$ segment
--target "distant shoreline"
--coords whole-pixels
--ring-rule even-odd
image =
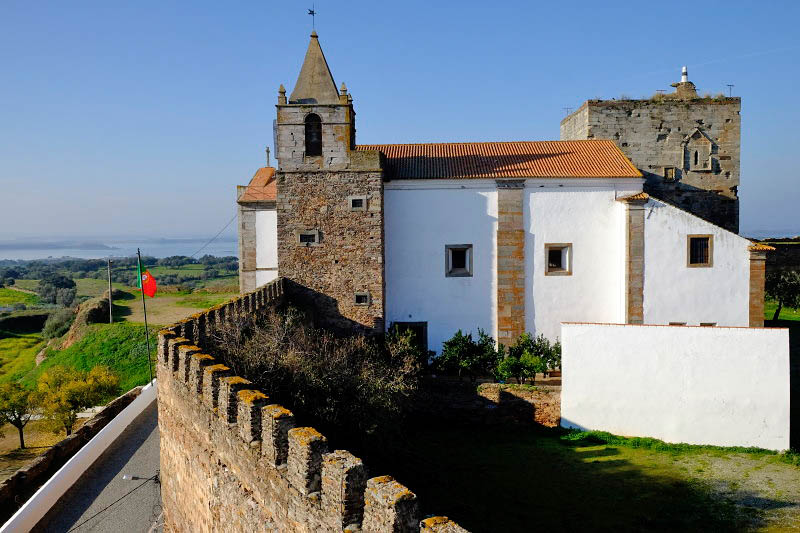
[[[232,237],[224,237],[208,243],[208,239],[192,238],[178,238],[172,239],[164,238],[140,240],[132,238],[117,239],[25,240],[0,240],[0,260],[14,260],[18,261],[68,259],[104,259],[118,257],[130,257],[136,254],[137,249],[141,249],[142,255],[160,258],[172,256],[212,255],[217,257],[238,256],[238,247],[236,239]]]

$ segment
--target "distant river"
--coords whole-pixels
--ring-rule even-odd
[[[208,239],[185,238],[187,239],[158,239],[152,240],[116,239],[103,240],[99,239],[54,240],[50,241],[39,240],[0,240],[0,259],[39,259],[69,257],[88,259],[100,259],[110,257],[126,257],[135,255],[137,247],[141,249],[142,255],[160,258],[176,255],[192,255],[206,243]],[[235,237],[221,237],[211,243],[198,253],[197,257],[208,254],[215,256],[238,256],[237,243]]]

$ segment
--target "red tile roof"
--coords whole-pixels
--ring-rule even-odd
[[[541,141],[462,143],[365,145],[356,146],[358,150],[378,150],[386,156],[386,178],[393,179],[530,178],[641,178],[641,174],[611,140],[578,140],[574,141]]]
[[[245,191],[239,198],[238,202],[242,203],[253,202],[267,202],[276,200],[277,192],[275,175],[275,168],[271,167],[263,167],[258,169],[248,185]]]

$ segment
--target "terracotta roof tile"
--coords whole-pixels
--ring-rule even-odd
[[[575,141],[541,141],[373,145],[358,145],[357,150],[376,150],[382,152],[386,158],[386,177],[390,179],[435,179],[490,178],[614,178],[641,178],[641,174],[611,140],[579,140]]]
[[[245,191],[238,199],[238,203],[257,202],[267,202],[276,200],[277,192],[275,174],[275,168],[271,167],[263,167],[258,169],[248,185]]]
[[[649,193],[641,192],[636,194],[616,199],[621,202],[626,202],[645,201],[650,198]]]
[[[773,247],[762,243],[755,243],[748,247],[748,250],[752,251],[763,252],[770,251],[774,251],[777,249]]]

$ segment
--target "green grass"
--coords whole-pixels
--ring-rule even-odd
[[[190,264],[176,267],[170,266],[153,266],[147,268],[156,279],[160,275],[174,275],[187,274],[200,275],[204,270],[204,265],[198,264]]]
[[[730,453],[743,453],[757,455],[779,455],[778,452],[755,447],[728,447],[708,445],[694,445],[683,443],[668,443],[657,439],[646,437],[624,437],[601,431],[581,431],[576,430],[566,432],[560,439],[565,442],[582,443],[590,445],[605,444],[635,448],[639,448],[657,451],[675,453],[707,452],[723,454]]]
[[[33,387],[41,374],[51,366],[61,365],[87,371],[97,365],[106,365],[120,377],[120,388],[123,392],[149,381],[149,372],[145,346],[144,327],[139,325],[123,323],[97,324],[86,326],[81,339],[65,350],[48,350],[45,361],[22,378],[22,382],[29,387]],[[150,342],[151,346],[151,357],[155,357],[156,328],[151,328]]]
[[[799,518],[796,502],[800,496],[800,469],[781,460],[781,456],[760,450],[715,449],[660,443],[652,439],[625,439],[603,434],[573,434],[566,439],[563,432],[521,427],[460,427],[445,423],[415,427],[385,451],[387,458],[370,463],[374,475],[389,474],[418,494],[422,514],[445,514],[470,531],[739,531],[763,528],[781,528]]]
[[[35,305],[39,303],[39,299],[37,295],[8,288],[0,288],[0,306],[9,306],[17,303],[21,303],[27,305]]]
[[[206,309],[219,304],[228,300],[234,295],[230,294],[226,294],[222,293],[218,294],[212,293],[197,292],[186,295],[175,303],[175,305],[183,307],[198,308]]]
[[[38,288],[39,280],[19,279],[15,281],[15,287],[27,290],[34,291]]]
[[[783,307],[778,320],[783,320],[800,321],[800,310],[796,310],[789,308]],[[765,311],[764,315],[766,320],[772,320],[775,311],[778,303],[770,299],[765,299]]]
[[[35,356],[45,344],[38,333],[16,333],[0,331],[0,383],[16,380],[32,370],[35,366]]]

